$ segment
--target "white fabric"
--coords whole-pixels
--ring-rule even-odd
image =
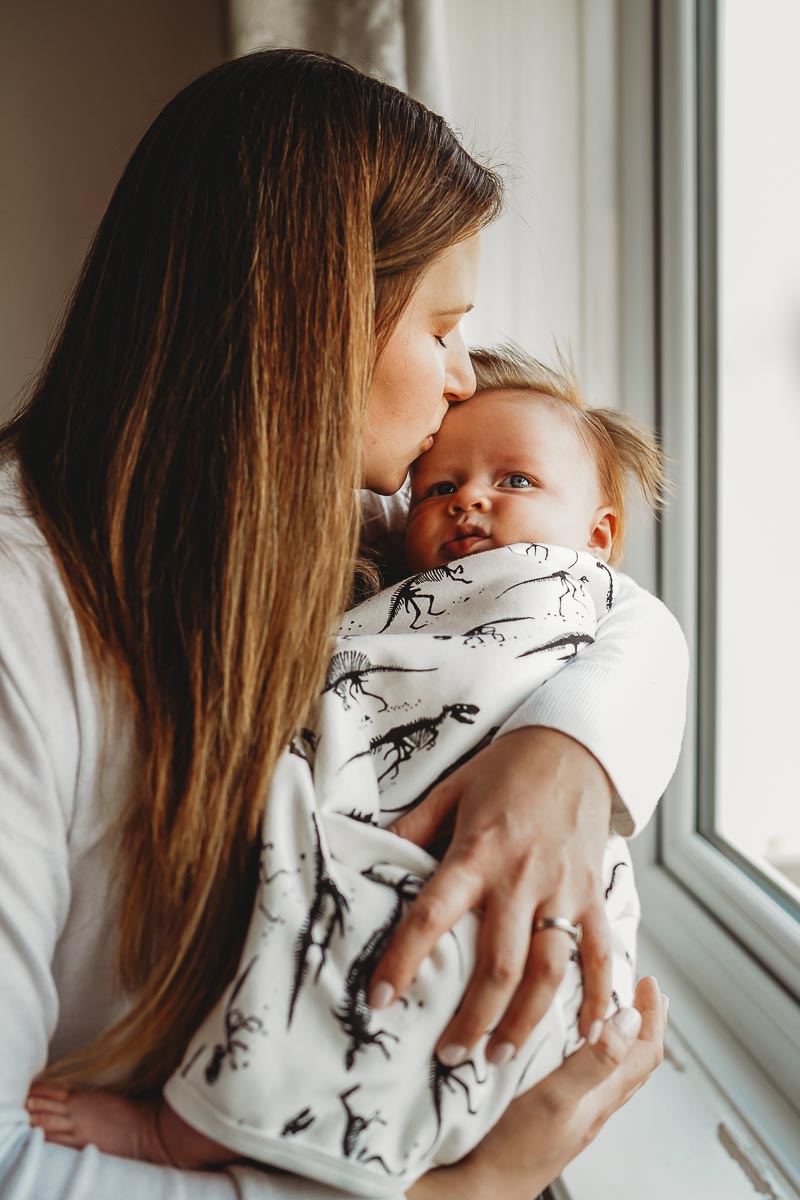
[[[308,1175],[361,1196],[408,1186],[430,1167],[458,1161],[479,1142],[520,1088],[534,1085],[576,1048],[581,984],[579,963],[571,961],[555,1001],[511,1066],[499,1070],[486,1063],[484,1039],[461,1067],[446,1069],[432,1054],[440,1033],[453,1016],[475,967],[479,919],[473,912],[461,919],[425,960],[405,997],[385,1012],[372,1013],[365,1001],[369,980],[397,922],[437,863],[429,854],[388,831],[387,826],[418,803],[437,782],[492,738],[519,703],[594,639],[597,613],[612,607],[615,578],[605,563],[562,547],[527,544],[488,551],[411,577],[345,614],[317,709],[276,770],[263,823],[260,886],[237,975],[193,1039],[164,1096],[188,1123],[239,1154]],[[638,908],[627,845],[614,834],[605,853],[604,872],[617,1003],[631,1003]]]
[[[586,747],[605,769],[615,789],[612,817],[613,831],[627,837],[641,831],[651,817],[674,772],[680,751],[686,717],[688,650],[680,626],[663,603],[624,574],[618,574],[613,610],[601,615],[596,642],[520,706],[503,726],[502,733],[526,726],[542,726],[559,730]],[[389,498],[366,491],[360,493],[368,543],[376,546],[388,537],[394,562],[399,558],[408,506],[408,485]]]

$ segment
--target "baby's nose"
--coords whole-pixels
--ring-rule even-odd
[[[456,514],[471,511],[488,511],[492,504],[486,492],[480,489],[471,488],[471,489],[462,488],[451,496],[450,513]]]

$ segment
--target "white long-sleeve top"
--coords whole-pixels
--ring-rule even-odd
[[[31,1081],[50,1060],[82,1045],[119,1019],[130,1001],[117,989],[112,964],[117,928],[115,827],[136,782],[139,770],[130,709],[116,680],[108,672],[100,680],[90,660],[55,562],[23,499],[15,464],[0,465],[0,1040],[0,1200],[68,1200],[112,1196],[125,1200],[290,1200],[329,1200],[342,1194],[306,1180],[241,1166],[220,1174],[189,1173],[45,1144],[40,1131],[30,1130],[23,1105]],[[588,746],[608,771],[633,819],[618,821],[620,831],[645,823],[677,759],[683,722],[686,670],[686,649],[678,627],[660,603],[628,581],[618,596],[617,620],[605,622],[596,642],[515,716],[514,724],[543,723],[563,730]]]

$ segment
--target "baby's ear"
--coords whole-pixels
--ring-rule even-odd
[[[587,547],[595,556],[605,562],[609,561],[617,531],[617,517],[612,508],[602,507],[596,510],[593,519],[593,526]]]

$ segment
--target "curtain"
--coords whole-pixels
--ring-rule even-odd
[[[231,51],[234,56],[269,47],[302,47],[327,52],[345,59],[366,72],[402,88],[436,111],[447,115],[449,105],[444,0],[228,0]]]

